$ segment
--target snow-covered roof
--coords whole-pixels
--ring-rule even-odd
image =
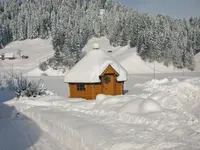
[[[109,65],[113,67],[112,68],[120,75],[117,77],[117,81],[126,81],[128,78],[127,71],[112,57],[104,51],[102,50],[92,50],[71,69],[66,75],[64,81],[68,83],[100,83],[101,81],[99,78],[99,77],[105,70]]]
[[[4,57],[7,58],[13,58],[15,56],[14,53],[5,53]]]

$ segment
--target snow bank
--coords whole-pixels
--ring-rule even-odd
[[[199,116],[200,112],[199,109],[200,103],[199,98],[200,100],[200,78],[192,78],[181,82],[176,79],[172,79],[168,84],[160,84],[160,82],[155,82],[149,81],[143,84],[137,85],[138,86],[146,91],[150,92],[150,96],[147,96],[150,98],[160,103],[163,108],[176,110],[180,112],[196,116]]]
[[[151,85],[158,84],[164,84],[169,82],[170,81],[166,78],[160,80],[154,79],[152,80],[147,83],[147,84]]]
[[[140,84],[135,84],[134,87],[137,87],[144,88],[144,90],[154,92],[156,92],[156,89],[160,89],[158,88],[162,89],[164,87],[162,85],[168,84],[169,82],[169,81],[166,77],[165,79],[157,80],[158,79],[153,79],[149,81],[148,81],[145,83],[142,84],[138,83]]]
[[[163,110],[161,106],[155,101],[151,99],[146,99],[138,98],[134,96],[107,96],[102,94],[98,94],[96,99],[94,108],[103,110],[108,111],[113,111],[121,113],[127,113],[142,114],[147,113],[158,112]]]

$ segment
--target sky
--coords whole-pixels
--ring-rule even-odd
[[[182,17],[189,18],[192,16],[195,17],[200,17],[200,0],[117,0],[115,1],[119,1],[127,6],[134,8],[139,11],[142,12],[147,12],[154,15],[157,14],[163,14],[168,15],[172,17],[179,18],[184,18]]]

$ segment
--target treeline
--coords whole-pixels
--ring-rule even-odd
[[[138,53],[145,61],[155,61],[164,62],[165,65],[173,64],[176,68],[182,68],[186,67],[193,71],[194,67],[194,55],[200,51],[200,18],[180,19],[173,19],[167,16],[159,15],[154,17],[148,14],[140,13],[133,9],[124,6],[111,0],[41,0],[36,2],[32,0],[22,2],[14,0],[9,0],[0,4],[0,45],[4,46],[8,43],[15,40],[22,40],[40,37],[41,38],[47,38],[52,37],[52,41],[55,52],[54,58],[53,58],[47,62],[55,67],[65,65],[72,66],[83,57],[81,50],[90,38],[94,36],[97,37],[105,36],[110,39],[111,44],[115,46],[119,45],[123,46],[128,44],[132,47],[137,46]]]

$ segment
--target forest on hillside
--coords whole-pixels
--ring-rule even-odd
[[[0,48],[12,41],[38,38],[52,38],[53,47],[55,51],[54,57],[47,62],[55,67],[65,65],[72,66],[83,57],[82,51],[81,51],[84,46],[91,37],[97,37],[106,36],[110,41],[113,46],[123,46],[128,44],[132,47],[137,47],[138,54],[144,61],[155,61],[162,62],[167,66],[171,64],[178,68],[186,68],[193,70],[195,66],[194,57],[195,54],[200,51],[200,18],[180,19],[175,19],[162,15],[153,16],[146,13],[141,13],[131,8],[126,7],[112,0],[40,0],[36,2],[33,0],[27,0],[23,2],[16,0],[8,0],[5,2],[0,3]]]

